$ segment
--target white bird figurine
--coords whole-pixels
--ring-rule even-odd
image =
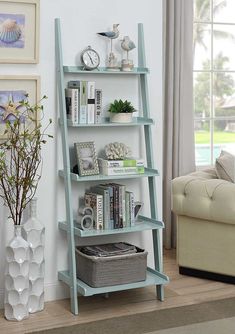
[[[96,33],[99,35],[109,38],[111,41],[111,54],[112,52],[112,40],[118,38],[119,34],[119,32],[118,28],[119,24],[113,24],[113,29],[112,31],[104,32]]]
[[[97,33],[99,35],[107,37],[111,39],[115,39],[118,38],[119,34],[119,32],[118,28],[119,24],[113,24],[113,31],[112,31]]]
[[[122,41],[121,46],[123,50],[127,51],[127,58],[128,60],[128,55],[129,51],[133,50],[135,47],[136,49],[136,47],[133,41],[129,39],[131,38],[128,36],[124,36],[123,40],[120,41]]]

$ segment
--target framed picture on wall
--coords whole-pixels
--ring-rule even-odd
[[[7,121],[14,122],[18,118],[23,125],[29,129],[33,129],[39,118],[39,114],[34,114],[34,115],[26,113],[25,109],[20,102],[26,100],[32,105],[36,104],[40,99],[40,76],[0,76],[0,138],[3,139]]]
[[[39,59],[39,0],[0,0],[0,63],[38,63]]]
[[[99,174],[99,170],[97,157],[94,142],[80,142],[74,144],[75,150],[76,159],[78,164],[78,171],[80,176],[84,176],[93,175]]]

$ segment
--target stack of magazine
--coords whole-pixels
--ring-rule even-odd
[[[130,158],[122,160],[109,160],[98,158],[99,167],[101,174],[109,176],[117,175],[136,174],[143,174],[144,172],[144,160],[140,158]]]
[[[127,243],[121,242],[117,243],[113,243],[100,245],[86,246],[80,248],[80,251],[85,254],[91,256],[104,257],[117,256],[131,254],[137,253],[137,250],[135,246]]]

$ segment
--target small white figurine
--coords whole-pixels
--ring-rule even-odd
[[[136,47],[134,43],[130,38],[129,36],[124,36],[123,40],[121,40],[121,45],[122,49],[126,51],[127,53],[127,58],[122,60],[122,71],[131,71],[133,69],[134,65],[133,66],[133,61],[129,59],[129,51],[134,50],[132,49],[136,48]]]
[[[113,29],[112,31],[97,33],[99,35],[109,38],[111,42],[111,51],[108,57],[108,64],[107,68],[108,70],[119,71],[120,69],[118,66],[117,58],[114,53],[112,47],[112,40],[118,38],[119,34],[119,32],[118,28],[119,24],[113,24]]]

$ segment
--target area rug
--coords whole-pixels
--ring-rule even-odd
[[[33,334],[124,334],[170,334],[199,333],[203,334],[218,333],[216,332],[207,332],[205,326],[213,327],[213,323],[215,320],[215,324],[214,328],[220,328],[216,325],[216,321],[225,327],[232,324],[233,331],[227,332],[231,334],[235,332],[235,298],[230,298],[228,299],[218,300],[194,305],[186,306],[154,311],[150,312],[102,320],[60,328],[56,328],[37,332],[33,332]],[[192,329],[192,325],[197,331],[197,326],[199,331],[195,333]],[[225,330],[219,333],[227,334],[226,327]],[[204,329],[200,328],[199,324],[204,325]]]

